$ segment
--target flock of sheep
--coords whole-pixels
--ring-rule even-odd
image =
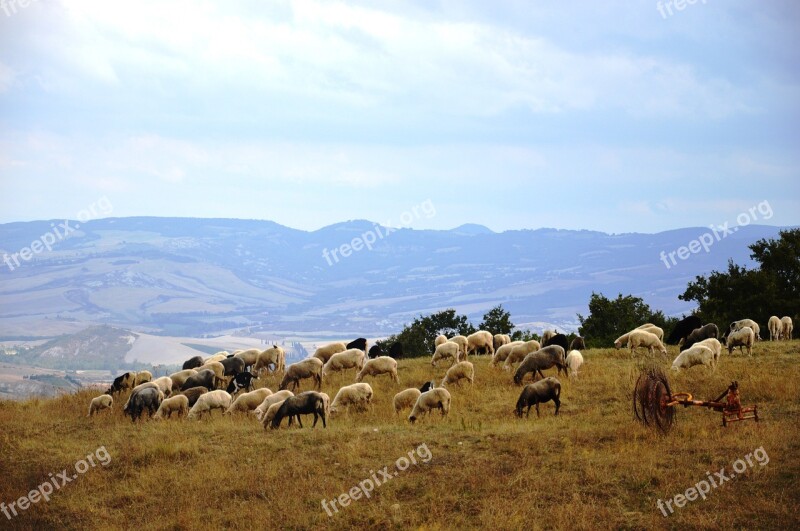
[[[107,392],[91,400],[88,417],[113,405],[115,395],[130,389],[130,394],[122,410],[134,421],[146,411],[153,418],[170,418],[172,414],[198,420],[219,408],[225,415],[240,412],[253,414],[266,428],[278,428],[285,417],[290,425],[296,420],[302,428],[301,415],[312,414],[314,427],[320,418],[326,428],[328,418],[348,409],[362,410],[373,401],[373,388],[363,379],[385,375],[398,384],[397,360],[390,356],[383,356],[376,345],[367,353],[367,339],[360,338],[350,343],[336,342],[318,348],[312,356],[286,367],[284,350],[276,345],[265,350],[252,349],[228,353],[223,351],[206,358],[198,356],[186,361],[180,371],[154,379],[149,371],[128,372],[116,378]],[[444,417],[450,412],[451,396],[447,388],[466,380],[471,385],[475,380],[475,367],[467,358],[472,354],[487,354],[491,356],[490,366],[514,371],[513,382],[520,386],[529,373],[535,381],[523,387],[514,411],[519,416],[542,403],[554,401],[556,416],[559,410],[561,383],[556,377],[545,377],[542,371],[553,368],[574,380],[584,360],[580,350],[586,348],[583,338],[577,337],[568,346],[566,335],[545,330],[541,341],[514,341],[507,335],[479,331],[467,336],[437,336],[431,362],[434,367],[445,360],[451,363],[441,382],[430,381],[398,392],[392,401],[396,415],[410,407],[409,421],[413,423],[421,416],[438,409]],[[724,343],[730,353],[737,347],[747,347],[749,356],[756,340],[760,340],[760,328],[755,321],[744,319],[731,323],[726,337],[721,337],[715,324],[702,325],[697,317],[691,316],[678,323],[670,338],[678,341],[681,351],[671,365],[674,371],[700,365],[715,369]],[[663,330],[650,322],[617,337],[613,345],[618,349],[624,345],[634,353],[637,348],[645,348],[652,354],[656,351],[666,355]],[[355,383],[341,387],[332,401],[326,393],[320,392],[323,380],[334,373],[355,369]],[[792,319],[772,316],[769,321],[770,339],[792,339]],[[250,390],[264,371],[283,373],[278,392],[263,388]],[[317,390],[295,394],[302,380],[311,380]]]

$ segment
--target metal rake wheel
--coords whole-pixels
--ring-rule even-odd
[[[644,425],[657,427],[663,433],[667,433],[674,423],[674,404],[672,404],[672,395],[667,377],[659,367],[653,366],[643,370],[637,380],[633,393],[633,409],[635,417]]]

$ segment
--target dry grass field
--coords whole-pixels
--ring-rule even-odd
[[[557,418],[552,403],[541,406],[542,418],[518,419],[511,413],[520,391],[507,372],[489,367],[487,357],[476,357],[476,384],[452,389],[452,413],[443,421],[437,412],[413,425],[393,414],[391,400],[396,391],[444,374],[445,367],[433,369],[426,359],[400,361],[401,386],[385,378],[367,379],[376,392],[372,410],[333,417],[327,428],[310,429],[311,417],[302,429],[264,430],[252,416],[223,417],[216,411],[212,419],[131,422],[120,412],[124,397],[111,410],[87,419],[90,391],[45,401],[0,402],[0,500],[7,505],[65,469],[72,475],[76,462],[104,446],[110,459],[105,467],[97,463],[76,479],[9,520],[0,512],[0,529],[342,529],[346,528],[497,529],[797,529],[800,523],[800,368],[800,341],[756,344],[753,357],[725,353],[715,374],[700,367],[670,377],[673,392],[687,391],[702,399],[713,399],[734,379],[739,381],[743,404],[758,403],[762,422],[749,421],[722,428],[719,414],[702,408],[679,408],[675,428],[665,437],[637,424],[632,418],[631,393],[640,362],[623,351],[600,349],[584,351],[585,362],[578,381],[562,380],[562,409]],[[729,475],[735,461],[761,448],[770,461],[753,462],[743,473],[665,517],[656,501],[669,499],[724,468]],[[393,478],[329,516],[321,504],[351,490],[386,467]],[[322,389],[331,396],[354,376],[351,371],[327,380]],[[412,465],[400,472],[395,462],[421,446]],[[259,383],[276,390],[278,377],[267,377]],[[678,351],[670,346],[670,362]]]

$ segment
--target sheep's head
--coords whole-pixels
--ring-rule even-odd
[[[414,424],[416,420],[416,416],[411,415],[408,419],[412,425],[413,424]]]

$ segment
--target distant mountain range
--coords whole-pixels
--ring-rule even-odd
[[[779,227],[750,225],[715,242],[708,253],[701,250],[667,269],[659,254],[673,252],[709,230],[705,228],[688,228],[653,234],[607,234],[599,232],[546,229],[494,232],[480,225],[464,225],[451,230],[392,230],[364,219],[339,223],[311,232],[292,229],[270,221],[136,217],[101,219],[85,223],[69,222],[70,234],[63,240],[62,220],[0,224],[0,339],[48,338],[100,324],[164,335],[197,336],[233,330],[340,333],[344,336],[378,336],[396,332],[415,316],[451,307],[470,316],[476,325],[487,310],[501,303],[510,313],[515,324],[548,323],[568,330],[577,327],[576,313],[585,314],[591,292],[634,294],[670,315],[689,311],[692,307],[676,298],[695,276],[726,267],[727,260],[750,265],[748,245],[761,238],[777,237]],[[51,251],[44,250],[38,242],[50,242]]]

